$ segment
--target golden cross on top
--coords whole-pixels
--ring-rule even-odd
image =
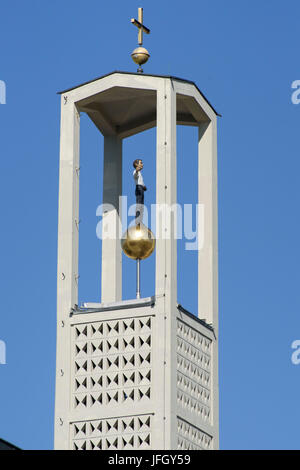
[[[141,46],[143,43],[143,33],[144,31],[147,35],[148,34],[150,33],[150,29],[143,25],[143,8],[138,8],[138,20],[132,18],[131,21],[131,23],[138,27],[138,44]]]

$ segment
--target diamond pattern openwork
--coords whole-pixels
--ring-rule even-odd
[[[139,415],[126,417],[75,422],[71,424],[72,446],[73,450],[112,450],[143,449],[151,449],[151,435],[152,415]]]
[[[177,442],[178,446],[178,449],[183,450],[208,450],[212,448],[212,437],[194,426],[178,418],[177,420],[177,424],[178,438]]]
[[[178,319],[177,322],[177,405],[185,411],[189,411],[199,422],[199,419],[207,424],[211,424],[211,353],[212,341],[208,338],[185,323]]]
[[[95,409],[101,406],[107,406],[125,403],[147,401],[151,400],[152,362],[152,317],[143,317],[75,325],[73,339],[74,368],[73,379],[73,392],[74,398],[73,405],[75,409],[91,408]],[[109,445],[114,449],[114,442]]]

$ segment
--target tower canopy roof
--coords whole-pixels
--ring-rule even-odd
[[[137,79],[145,78],[145,82],[150,77],[154,78],[169,79],[175,82],[188,85],[198,92],[210,110],[209,115],[212,111],[216,116],[221,116],[213,107],[194,82],[173,76],[145,74],[117,71],[110,73],[68,89],[59,92],[59,94],[65,94],[73,91],[81,95],[80,88],[108,78],[112,77],[112,86],[107,87],[106,89],[92,96],[84,96],[76,102],[79,110],[87,113],[95,124],[104,135],[117,135],[122,138],[128,137],[137,133],[156,126],[156,90],[150,87],[142,88],[135,88],[132,82]],[[193,97],[182,93],[177,93],[176,98],[177,124],[195,126],[209,119],[203,108],[198,105]],[[119,77],[124,74],[124,86],[120,81],[114,83],[114,76]],[[132,77],[132,81],[128,87],[125,82]]]

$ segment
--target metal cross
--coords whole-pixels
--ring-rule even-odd
[[[150,29],[143,25],[143,8],[138,8],[138,20],[132,18],[131,21],[131,23],[138,27],[138,44],[141,46],[143,43],[143,33],[144,31],[147,35],[148,34],[150,33]]]

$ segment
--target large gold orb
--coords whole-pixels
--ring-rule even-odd
[[[141,223],[128,228],[122,236],[121,245],[123,251],[129,258],[134,259],[146,259],[151,255],[154,250],[155,246],[155,239],[154,235],[151,230]]]
[[[133,60],[136,64],[141,65],[147,62],[150,56],[149,52],[143,47],[138,47],[132,52],[131,56]]]

